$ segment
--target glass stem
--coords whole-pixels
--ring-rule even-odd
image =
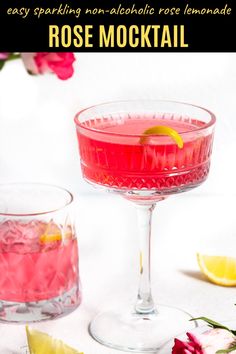
[[[156,313],[155,307],[151,292],[151,271],[150,267],[151,251],[151,232],[152,212],[157,204],[153,203],[152,204],[144,205],[136,204],[137,214],[138,219],[139,239],[140,250],[139,255],[140,262],[139,273],[140,273],[139,286],[138,294],[136,303],[135,308],[136,313],[141,314],[149,314]]]

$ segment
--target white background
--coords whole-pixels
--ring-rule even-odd
[[[173,197],[162,203],[154,210],[153,225],[153,294],[160,302],[184,308],[195,316],[204,315],[220,320],[236,318],[235,300],[236,288],[224,288],[208,283],[199,272],[195,254],[198,249],[210,243],[211,251],[215,248],[223,252],[224,246],[234,254],[236,247],[235,205],[236,197],[236,103],[236,54],[212,53],[159,54],[135,53],[125,54],[77,53],[74,77],[64,83],[51,74],[33,78],[26,73],[20,61],[7,64],[0,74],[0,182],[31,181],[58,184],[71,190],[78,197],[77,213],[81,276],[83,287],[83,304],[74,314],[58,321],[35,326],[60,336],[88,354],[105,354],[114,352],[97,344],[87,335],[87,325],[92,317],[102,306],[110,305],[115,298],[132,300],[135,296],[138,265],[137,233],[134,208],[121,198],[97,192],[82,180],[73,117],[77,111],[89,105],[111,100],[148,98],[178,100],[196,104],[212,110],[217,118],[216,131],[210,175],[207,181],[194,191]],[[10,328],[0,325],[6,347],[11,341]],[[17,327],[18,334],[23,337],[23,327]]]
[[[236,175],[236,168],[234,162],[234,155],[236,144],[236,107],[235,103],[236,79],[236,54],[215,53],[211,54],[192,53],[176,54],[159,54],[135,53],[125,54],[79,53],[75,65],[75,73],[72,79],[62,82],[52,75],[46,75],[39,77],[31,77],[25,71],[20,61],[8,63],[0,74],[0,182],[21,180],[40,181],[60,184],[76,192],[94,192],[81,179],[77,149],[77,144],[73,120],[75,113],[82,108],[94,104],[117,99],[135,99],[144,98],[180,100],[203,106],[213,111],[217,118],[217,124],[212,169],[210,179],[206,189],[213,192],[225,191],[232,192]]]

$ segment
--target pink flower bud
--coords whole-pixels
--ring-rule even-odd
[[[73,53],[54,53],[39,52],[35,53],[21,53],[22,58],[25,66],[28,71],[32,74],[43,74],[49,72],[55,73],[60,80],[65,80],[71,77],[74,73],[73,64],[75,60],[75,57]]]
[[[4,60],[7,59],[10,53],[4,52],[0,52],[0,60]]]
[[[173,349],[172,347],[172,354],[215,354],[218,350],[227,349],[231,347],[231,346],[235,344],[236,337],[229,331],[219,328],[215,328],[217,329],[212,329],[207,331],[202,334],[196,335],[191,334],[193,333],[187,333],[188,341],[183,341],[175,338]],[[232,351],[231,353],[236,353],[236,351]]]

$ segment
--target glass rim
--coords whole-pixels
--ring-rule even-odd
[[[24,217],[30,216],[28,217],[35,216],[44,215],[60,211],[61,210],[72,204],[74,200],[74,196],[73,195],[70,191],[65,188],[61,187],[57,185],[45,183],[35,182],[11,182],[9,183],[0,183],[0,194],[1,192],[1,188],[8,187],[22,187],[26,186],[39,187],[47,187],[64,192],[65,192],[65,194],[69,196],[69,200],[67,201],[61,206],[49,210],[36,212],[22,213],[1,212],[1,209],[0,212],[0,216]]]
[[[137,137],[143,137],[147,135],[143,134],[126,134],[111,132],[107,132],[103,130],[93,128],[83,125],[83,122],[80,122],[79,117],[85,112],[97,107],[103,107],[108,106],[113,104],[132,103],[138,102],[139,103],[157,103],[176,104],[180,106],[182,105],[192,107],[206,113],[210,116],[210,120],[207,124],[206,122],[202,127],[198,127],[188,131],[180,132],[178,134],[185,135],[194,132],[199,131],[203,131],[215,125],[216,119],[215,114],[209,110],[201,106],[190,103],[179,101],[172,100],[150,99],[135,99],[131,100],[125,100],[109,101],[98,104],[92,105],[79,111],[74,117],[74,121],[76,125],[86,130],[104,134],[112,136],[116,136]],[[149,136],[158,137],[154,134],[150,134]],[[159,139],[162,136],[158,136]]]

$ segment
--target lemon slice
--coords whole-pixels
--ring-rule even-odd
[[[204,275],[211,281],[216,284],[223,286],[236,286],[236,258],[224,256],[213,256],[205,255],[198,253],[197,258],[199,266]]]
[[[140,143],[143,144],[147,142],[149,134],[150,135],[163,135],[171,137],[180,149],[184,148],[183,147],[183,140],[182,138],[177,131],[169,127],[165,126],[155,126],[150,128],[149,128],[143,132],[143,135],[147,135],[140,138]]]
[[[31,354],[84,354],[70,347],[64,343],[60,340],[55,339],[47,334],[36,330],[34,330],[26,326],[26,330],[28,345],[30,353]]]
[[[52,221],[50,221],[47,225],[46,229],[42,235],[40,236],[39,241],[42,243],[49,243],[57,241],[61,241],[62,240],[62,236],[60,227]]]
[[[40,242],[43,243],[48,243],[62,240],[62,238],[61,234],[57,233],[59,234],[44,234],[40,236]]]

